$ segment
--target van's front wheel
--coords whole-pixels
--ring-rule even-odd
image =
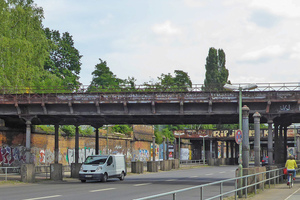
[[[104,182],[106,182],[108,178],[108,177],[107,173],[104,173],[104,174],[101,181]]]
[[[122,172],[119,178],[121,181],[124,180],[125,177],[124,172]]]

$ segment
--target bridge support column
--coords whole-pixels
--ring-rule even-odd
[[[152,147],[153,156],[152,161],[155,161],[156,151],[155,137],[156,136],[152,136],[152,140],[153,148]],[[177,158],[175,156],[174,154],[174,158]],[[176,152],[175,150],[174,152]]]
[[[242,109],[242,131],[243,135],[242,142],[242,162],[243,168],[249,168],[249,150],[250,152],[249,143],[249,110],[250,110],[245,104]]]
[[[274,126],[274,150],[275,156],[274,154],[275,158],[275,163],[278,164],[279,162],[279,143],[278,139],[279,141],[278,132],[278,125],[279,127],[278,123],[275,123]]]
[[[279,154],[282,155],[284,154],[284,148],[286,148],[284,145],[283,129],[283,125],[278,126],[280,127],[279,130],[279,145],[280,143],[279,148]],[[284,163],[285,161],[283,156],[279,156],[279,163]]]
[[[26,120],[26,163],[29,164],[31,159],[31,120]]]
[[[164,135],[163,138],[163,160],[166,160],[166,144],[165,139],[166,139]]]
[[[55,164],[58,164],[59,158],[59,125],[57,124],[53,125],[55,126],[55,148],[54,146],[55,152],[55,156],[54,154],[55,158]]]
[[[224,158],[224,141],[221,141],[221,158]]]
[[[258,167],[260,166],[260,119],[261,115],[257,112],[255,112],[253,116],[254,120],[254,127],[255,133],[254,144],[255,162],[255,166]]]
[[[211,160],[212,158],[212,153],[213,151],[212,148],[213,150],[212,145],[213,147],[212,143],[212,139],[210,139],[210,152],[209,156]]]
[[[218,142],[219,141],[215,140],[214,144],[215,150],[214,148],[215,152],[215,158],[218,158]]]
[[[269,165],[272,165],[273,163],[273,151],[274,153],[273,144],[273,137],[272,126],[273,122],[272,120],[268,120],[268,155]]]
[[[287,125],[286,125],[283,127],[284,131],[284,143],[283,152],[284,150],[283,158],[284,160],[283,161],[284,163],[287,159]]]
[[[81,165],[81,163],[78,163],[79,159],[79,127],[77,124],[75,127],[75,163],[71,163],[71,177],[74,178],[78,178],[79,176],[79,172]]]
[[[102,124],[95,124],[91,125],[95,128],[95,154],[98,155],[99,155],[99,128],[102,127]]]

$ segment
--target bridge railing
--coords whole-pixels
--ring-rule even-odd
[[[207,87],[203,84],[194,84],[190,87],[191,86],[162,86],[157,84],[153,85],[147,85],[134,85],[106,86],[102,86],[92,87],[88,85],[82,85],[79,87],[75,88],[71,86],[59,87],[41,87],[9,86],[1,86],[0,90],[0,94],[28,94],[63,93],[122,93],[135,92],[133,93],[142,92],[178,92],[222,92],[227,91],[221,86],[213,86]],[[258,87],[251,91],[300,91],[300,82],[291,82],[289,83],[256,83],[257,86]],[[232,85],[237,88],[250,84],[248,83],[237,83]]]
[[[284,176],[283,172],[283,168],[276,169],[267,171],[239,177],[223,180],[201,185],[173,191],[154,195],[135,199],[133,200],[140,200],[155,199],[165,197],[175,200],[181,195],[182,198],[188,199],[189,192],[196,190],[198,192],[197,199],[203,200],[218,199],[216,198],[222,199],[226,197],[233,196],[237,199],[238,197],[238,193],[241,193],[240,197],[244,196],[246,199],[248,194],[249,188],[254,189],[254,193],[257,194],[257,190],[260,189],[264,190],[266,185],[270,186],[272,184],[278,184],[282,181]],[[245,186],[238,188],[237,182],[242,180]],[[216,191],[215,194],[210,193],[210,194],[204,192],[207,191]],[[254,180],[254,182],[249,182],[249,180]]]

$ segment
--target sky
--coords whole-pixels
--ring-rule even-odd
[[[299,82],[300,76],[300,0],[249,0],[245,1],[237,0],[84,0],[35,0],[36,4],[44,9],[44,16],[43,25],[53,30],[57,30],[61,33],[68,32],[73,36],[74,44],[82,56],[81,64],[80,82],[84,85],[89,85],[92,79],[92,73],[96,64],[100,63],[99,59],[106,61],[109,68],[118,78],[125,79],[132,76],[137,80],[136,85],[151,81],[156,82],[161,75],[171,73],[174,77],[174,70],[181,70],[188,73],[193,84],[203,84],[205,77],[205,66],[209,48],[223,49],[226,55],[226,67],[229,71],[229,80],[233,83],[284,83]]]

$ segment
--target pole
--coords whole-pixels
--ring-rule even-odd
[[[242,130],[242,87],[239,87],[239,130]],[[241,143],[239,145],[239,158],[238,163],[239,161],[238,172],[238,176],[241,177],[243,176],[243,172],[242,159],[242,140]],[[238,186],[238,188],[241,188],[242,186],[242,179],[239,179]],[[238,192],[239,198],[243,197],[242,196],[242,192],[240,189]]]
[[[203,166],[205,163],[205,140],[203,136]]]
[[[108,155],[109,154],[108,151],[108,135],[109,129],[108,131],[109,127],[110,126],[107,126],[107,130],[106,139],[106,154]]]
[[[179,153],[179,164],[180,162],[181,157],[180,150],[180,132],[179,135],[179,141],[178,145]]]

